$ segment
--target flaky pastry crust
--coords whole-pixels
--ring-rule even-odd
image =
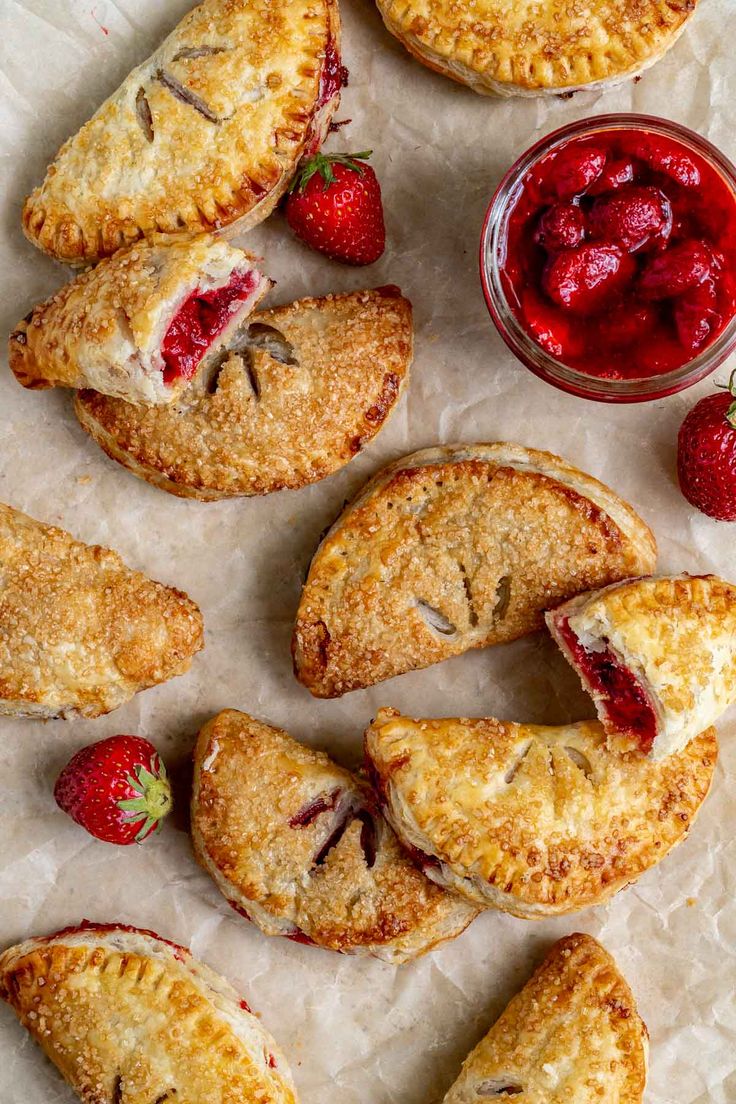
[[[0,714],[45,718],[81,716],[95,717],[117,708],[136,693],[187,671],[195,654],[203,647],[203,624],[199,609],[186,595],[128,568],[115,551],[79,542],[63,530],[37,522],[9,506],[0,503]]]
[[[62,145],[43,182],[24,203],[23,228],[31,241],[55,258],[76,264],[94,261],[156,231],[170,235],[216,230],[243,231],[268,216],[285,190],[304,151],[318,145],[339,102],[339,90],[324,104],[329,78],[322,79],[326,64],[339,67],[339,18],[336,0],[205,0],[188,13],[160,47],[130,75],[77,134]]]
[[[657,554],[653,534],[632,508],[604,485],[553,455],[513,444],[499,443],[431,448],[403,458],[376,475],[338,519],[315,552],[299,606],[292,644],[296,677],[317,697],[334,697],[475,648],[511,641],[543,626],[543,611],[598,580],[596,586],[652,569]]]
[[[252,256],[208,234],[167,244],[161,237],[123,250],[79,276],[33,310],[12,332],[9,343],[9,364],[20,384],[34,390],[55,386],[94,389],[142,405],[169,403],[191,382],[187,379],[165,383],[162,343],[177,312],[193,294],[227,287],[235,273],[248,279],[247,297],[235,304],[227,324],[203,358],[204,365],[236,333],[272,284],[254,267]]]
[[[656,720],[656,736],[648,755],[656,760],[679,751],[702,730],[715,722],[728,707],[736,702],[736,585],[712,575],[702,576],[679,575],[634,579],[588,594],[582,594],[547,615],[547,623],[555,639],[593,697],[612,748],[625,751],[638,746],[611,724],[606,708],[607,694],[594,690],[563,636],[566,624],[586,650],[594,651],[605,646],[625,668],[632,671],[653,709]]]
[[[281,935],[343,953],[372,955],[396,964],[408,961],[461,933],[477,914],[477,908],[433,885],[404,854],[391,830],[374,808],[367,786],[321,753],[302,746],[285,733],[235,710],[225,710],[203,727],[195,751],[195,775],[192,804],[192,835],[196,856],[232,905],[269,935]]]
[[[540,967],[465,1061],[460,1075],[445,1097],[443,1104],[476,1104],[480,1099],[519,1100],[527,1104],[641,1104],[646,1084],[648,1048],[648,1032],[637,1011],[634,996],[611,956],[590,936],[577,933],[554,943]]]
[[[366,734],[366,754],[385,813],[400,839],[416,856],[431,879],[483,906],[494,907],[529,920],[561,914],[602,903],[661,860],[686,835],[710,787],[717,756],[716,734],[712,728],[698,736],[682,753],[656,764],[638,755],[622,756],[607,751],[603,727],[595,720],[559,727],[525,725],[488,719],[413,720],[383,708]]]
[[[11,1005],[21,1021],[85,1104],[245,1104],[296,1104],[296,1095],[286,1060],[257,1017],[225,980],[194,959],[185,948],[173,945],[146,931],[112,925],[88,926],[26,941],[0,955],[0,997]]]
[[[287,488],[296,489],[321,479],[343,466],[379,432],[401,396],[411,363],[413,343],[412,308],[396,287],[306,299],[252,315],[250,328],[233,344],[216,377],[203,377],[205,385],[189,388],[171,407],[144,409],[88,391],[78,394],[75,409],[79,422],[108,455],[148,482],[175,495],[208,501],[241,495],[260,495]]]
[[[481,94],[502,96],[547,94],[612,86],[643,71],[658,60],[672,46],[695,11],[697,0],[530,0],[477,0],[376,0],[386,26],[420,62]]]

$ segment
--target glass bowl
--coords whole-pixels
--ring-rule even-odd
[[[593,376],[567,365],[550,354],[531,337],[509,305],[500,275],[506,258],[506,244],[509,218],[520,196],[525,176],[543,157],[574,138],[587,138],[603,131],[626,129],[657,134],[674,141],[697,154],[715,170],[733,194],[736,209],[736,168],[716,147],[696,133],[672,121],[642,114],[622,113],[591,117],[560,128],[539,141],[523,154],[503,177],[487,209],[480,241],[480,273],[486,304],[499,333],[516,357],[535,374],[558,388],[581,397],[604,402],[624,403],[647,401],[671,395],[695,384],[713,372],[736,348],[736,317],[732,318],[713,342],[687,363],[665,373],[638,378],[612,379]]]

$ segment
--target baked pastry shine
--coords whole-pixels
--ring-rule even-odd
[[[463,932],[479,909],[437,887],[406,857],[390,828],[374,809],[369,787],[321,753],[303,746],[281,731],[234,710],[225,710],[204,726],[197,741],[192,809],[192,834],[196,856],[233,907],[270,935],[279,935],[344,953],[368,954],[396,964],[408,961]]]
[[[610,956],[596,940],[585,934],[572,934],[553,945],[540,967],[465,1061],[460,1076],[444,1098],[443,1104],[474,1104],[487,1098],[522,1101],[527,1104],[642,1104],[647,1074],[648,1032],[637,1011],[633,994]]]
[[[678,576],[634,579],[576,597],[547,615],[549,629],[592,696],[613,750],[635,750],[656,760],[679,751],[736,701],[736,586],[715,576]]]
[[[172,494],[204,500],[263,494],[286,488],[298,488],[323,478],[344,465],[379,432],[401,396],[411,363],[413,339],[411,306],[396,288],[390,287],[301,301],[255,314],[248,329],[234,342],[216,376],[206,373],[171,406],[145,409],[89,391],[78,393],[75,411],[81,424],[109,455],[137,475]]]
[[[224,979],[193,958],[188,950],[146,931],[120,925],[85,924],[21,943],[0,955],[0,997],[11,1005],[21,1021],[85,1104],[280,1104],[296,1104],[296,1094],[286,1061],[276,1044],[247,1005]]]
[[[657,764],[637,755],[621,756],[608,751],[602,726],[595,720],[559,727],[525,725],[488,719],[413,720],[384,708],[366,732],[366,754],[379,797],[398,836],[433,880],[479,904],[531,919],[567,913],[603,902],[661,860],[686,835],[709,790],[717,757],[717,741],[712,728],[700,735],[681,753]]]
[[[376,475],[338,519],[315,552],[299,606],[292,644],[296,676],[317,697],[334,697],[475,648],[510,641],[544,626],[543,612],[579,591],[652,570],[657,550],[650,530],[633,509],[604,485],[555,456],[509,443],[433,447],[403,458]]]
[[[98,266],[73,280],[24,319],[9,337],[9,364],[20,383],[32,389],[51,387],[90,388],[140,404],[164,404],[173,400],[228,340],[232,340],[272,283],[255,268],[249,255],[207,234],[168,245],[160,238],[151,243],[140,243],[100,262]]]
[[[339,58],[340,33],[337,0],[205,0],[188,13],[160,47],[130,75],[76,135],[63,144],[44,181],[25,202],[22,225],[30,240],[55,258],[76,264],[94,261],[156,231],[171,235],[227,228],[231,232],[246,230],[269,215],[292,177],[301,155],[318,148],[338,104],[343,73]]]
[[[81,716],[96,717],[120,706],[138,692],[187,671],[195,654],[204,646],[201,611],[186,595],[128,568],[114,551],[76,541],[63,530],[37,522],[9,506],[0,503],[0,714],[45,718]]]
[[[504,96],[554,94],[562,91],[611,86],[631,77],[652,65],[672,46],[696,9],[696,0],[569,0],[406,0],[376,0],[386,26],[415,57],[430,68],[472,88],[478,93]]]

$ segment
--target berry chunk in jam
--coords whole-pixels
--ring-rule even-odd
[[[736,315],[736,197],[730,183],[705,157],[672,137],[631,127],[612,127],[559,144],[532,166],[522,181],[507,218],[505,248],[500,273],[507,303],[528,334],[557,360],[586,375],[613,380],[640,379],[664,374],[679,368],[707,349]]]

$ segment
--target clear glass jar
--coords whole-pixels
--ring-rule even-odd
[[[485,300],[496,327],[509,348],[524,365],[539,377],[561,389],[581,397],[606,402],[624,403],[647,401],[671,395],[697,383],[715,370],[736,348],[736,317],[732,318],[712,343],[690,361],[675,369],[661,374],[639,378],[611,379],[589,375],[567,365],[550,354],[534,340],[511,309],[504,290],[501,274],[505,261],[509,218],[521,193],[525,176],[543,157],[573,139],[587,138],[607,130],[626,130],[661,135],[694,152],[714,169],[732,192],[736,208],[736,168],[716,147],[696,133],[672,121],[647,115],[622,113],[591,117],[568,125],[543,138],[522,155],[502,179],[487,209],[480,242],[480,274]]]

